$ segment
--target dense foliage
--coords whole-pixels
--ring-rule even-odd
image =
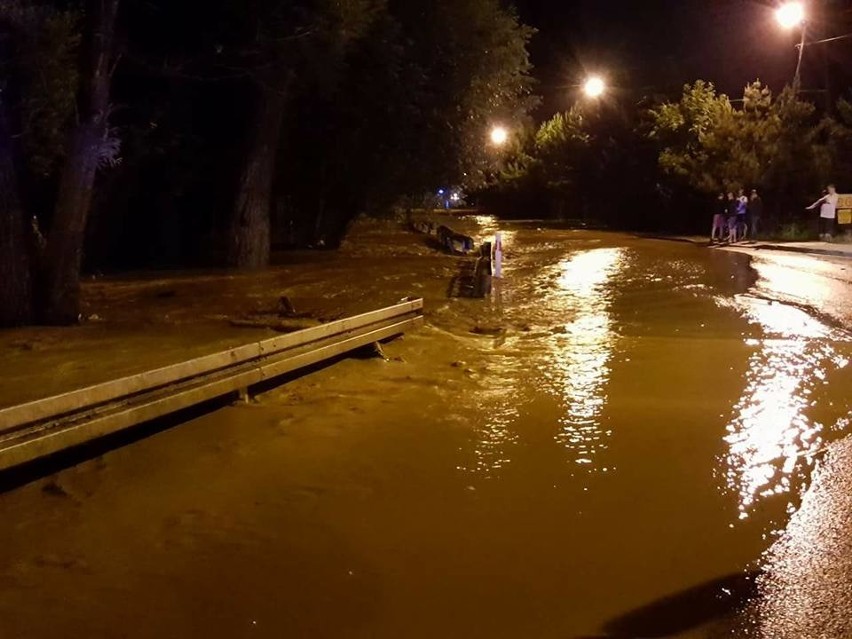
[[[685,87],[681,101],[674,103],[667,103],[652,111],[654,122],[653,136],[663,145],[659,163],[667,173],[684,178],[695,189],[709,194],[746,187],[755,187],[773,192],[791,187],[804,191],[813,190],[814,186],[831,179],[834,162],[832,140],[837,132],[837,123],[830,119],[816,120],[814,106],[798,98],[794,90],[788,86],[777,98],[757,81],[745,87],[741,108],[735,108],[727,96],[717,94],[712,85],[700,81]]]
[[[543,123],[522,148],[513,150],[504,159],[504,166],[481,196],[484,204],[495,211],[526,216],[532,211],[547,212],[553,217],[581,219],[623,228],[650,230],[703,230],[714,196],[721,191],[757,188],[770,206],[768,211],[775,224],[804,221],[803,205],[814,198],[828,182],[839,181],[849,173],[852,154],[852,105],[840,100],[835,117],[822,114],[790,86],[776,95],[758,81],[747,85],[740,101],[718,93],[712,84],[701,80],[685,86],[679,100],[644,98],[634,103],[622,98],[597,103],[585,101]]]
[[[623,228],[658,228],[668,216],[665,198],[661,198],[660,178],[656,163],[656,149],[644,130],[645,110],[614,100],[600,102],[580,102],[566,112],[558,113],[530,133],[523,145],[508,152],[503,165],[479,196],[480,202],[492,212],[515,217],[548,217]]]
[[[0,285],[0,323],[72,321],[77,316],[80,270],[205,262],[252,268],[268,263],[271,245],[336,244],[358,212],[380,213],[445,183],[473,188],[494,170],[495,157],[484,144],[493,122],[520,128],[534,105],[526,45],[533,32],[500,0],[212,0],[10,0],[0,4],[0,241],[4,272],[20,274]]]

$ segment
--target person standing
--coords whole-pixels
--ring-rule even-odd
[[[733,192],[727,192],[727,198],[726,205],[728,233],[728,240],[730,244],[736,242],[737,205],[737,201]]]
[[[712,243],[718,239],[720,242],[724,240],[725,224],[727,213],[727,201],[724,192],[720,192],[718,195],[713,216],[710,241]]]
[[[835,185],[829,184],[822,198],[821,198],[807,208],[807,210],[815,210],[818,206],[820,211],[819,228],[820,239],[828,242],[832,241],[834,233],[836,220],[836,213],[839,197],[836,191]]]
[[[751,192],[748,207],[748,222],[752,238],[757,240],[764,208],[762,199],[757,190],[753,189]]]
[[[747,212],[748,200],[743,189],[740,189],[736,200],[736,220],[734,232],[734,241],[741,241],[746,239],[748,235]]]

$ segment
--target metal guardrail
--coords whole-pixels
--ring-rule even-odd
[[[433,237],[436,244],[449,253],[459,255],[466,255],[471,253],[475,247],[475,240],[471,237],[457,232],[445,225],[440,225],[430,220],[415,220],[410,223],[411,229],[417,232]]]
[[[238,347],[210,355],[16,406],[0,409],[0,470],[8,469],[169,414],[236,392],[241,392],[257,384],[344,354],[369,344],[396,336],[423,324],[423,299],[416,299],[360,315]]]

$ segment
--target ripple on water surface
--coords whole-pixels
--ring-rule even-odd
[[[733,414],[725,440],[729,447],[725,460],[725,475],[728,487],[739,494],[740,519],[747,519],[760,499],[780,495],[788,495],[792,511],[799,496],[793,489],[800,486],[803,465],[812,466],[817,454],[821,452],[827,439],[847,428],[846,406],[838,406],[839,413],[827,411],[832,423],[825,423],[812,415],[812,409],[818,405],[817,397],[820,387],[825,387],[831,374],[846,367],[849,362],[845,353],[848,337],[845,332],[829,327],[800,309],[742,294],[731,300],[720,300],[721,304],[739,309],[760,332],[760,337],[747,337],[746,342],[753,351],[749,359],[744,390],[733,408]]]

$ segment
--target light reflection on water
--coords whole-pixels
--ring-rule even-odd
[[[457,468],[490,479],[511,462],[512,450],[519,438],[516,426],[519,418],[520,391],[526,370],[520,357],[508,355],[489,373],[487,383],[477,392],[475,398],[481,413],[486,417],[478,428],[473,449],[474,463],[472,467],[461,466]],[[503,282],[495,281],[489,305],[501,323],[505,321],[504,301],[511,301],[512,289],[504,290]],[[488,222],[492,225],[484,227],[481,235],[487,241],[492,241],[498,229],[495,218],[482,218],[479,223]],[[503,230],[501,235],[504,252],[512,249],[517,231]],[[515,265],[510,262],[506,266],[505,271],[508,280]]]
[[[473,450],[475,467],[471,468],[460,468],[460,470],[467,470],[488,478],[492,477],[511,461],[510,455],[512,446],[517,443],[518,437],[515,427],[519,417],[515,380],[511,377],[498,377],[496,381],[489,384],[487,390],[480,391],[482,394],[481,403],[485,410],[486,420],[477,431],[477,440]]]
[[[546,394],[555,401],[550,438],[564,451],[566,462],[592,472],[605,471],[602,454],[610,444],[612,430],[605,418],[613,359],[620,340],[613,305],[632,254],[624,247],[576,248],[557,255],[549,267],[533,269],[527,257],[528,247],[511,232],[504,234],[504,244],[515,257],[507,262],[507,276],[490,302],[501,323],[509,327],[509,335],[495,344],[494,376],[477,396],[478,413],[486,416],[477,428],[473,462],[468,471],[491,478],[513,461],[524,434],[521,425],[529,421],[524,405],[532,404],[543,410],[529,390]],[[766,497],[793,493],[804,468],[824,446],[829,428],[810,415],[814,392],[831,372],[848,365],[835,343],[845,337],[796,307],[769,303],[751,296],[721,297],[719,304],[734,308],[759,329],[759,335],[746,341],[753,348],[739,399],[735,400],[725,439],[726,452],[721,464],[725,482],[737,497],[740,519],[748,519],[757,503]],[[704,273],[688,264],[673,270],[681,277],[699,277]],[[529,339],[518,335],[518,326],[531,323]]]
[[[534,318],[539,326],[555,333],[544,339],[525,340],[511,335],[500,348],[503,356],[496,363],[488,384],[476,395],[481,411],[486,417],[477,430],[477,440],[474,447],[475,467],[466,469],[487,478],[493,476],[511,462],[512,451],[519,439],[520,408],[529,399],[519,391],[531,385],[556,398],[559,410],[553,417],[559,429],[553,437],[557,443],[569,452],[569,462],[596,470],[595,459],[612,433],[603,429],[600,418],[606,404],[611,359],[616,338],[610,309],[613,295],[611,278],[623,268],[625,248],[599,248],[576,252],[521,284],[511,271],[517,264],[509,263],[506,282],[496,286],[490,303],[503,321],[511,321],[515,313],[526,319]],[[527,299],[528,306],[513,304],[516,287],[532,288],[532,299]],[[513,246],[514,232],[504,233],[504,245]]]
[[[797,469],[803,463],[811,464],[823,445],[826,426],[813,420],[808,414],[812,394],[817,386],[824,383],[828,373],[846,366],[849,362],[833,347],[834,340],[843,337],[798,308],[768,302],[748,296],[738,296],[733,302],[750,321],[760,326],[764,338],[746,341],[756,349],[749,359],[745,388],[734,408],[734,417],[728,426],[725,441],[728,447],[725,475],[727,486],[739,494],[739,517],[746,520],[760,498],[791,493]]]
[[[558,292],[552,302],[568,320],[564,325],[564,333],[553,337],[544,374],[564,404],[564,415],[559,419],[560,428],[555,437],[556,441],[570,451],[575,464],[592,465],[597,454],[606,448],[611,432],[602,428],[600,417],[607,400],[607,384],[610,374],[610,363],[616,339],[610,308],[612,300],[611,278],[623,267],[623,248],[602,248],[581,252],[559,264]]]

